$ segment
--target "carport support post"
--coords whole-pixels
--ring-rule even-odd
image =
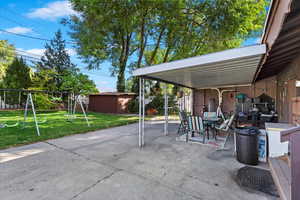
[[[142,136],[141,140],[142,144],[142,148],[144,145],[144,139],[145,135],[144,137],[145,127],[144,129],[145,125],[145,79],[142,79]]]
[[[165,82],[164,87],[164,111],[165,119],[164,130],[164,134],[167,135],[168,135],[168,100],[167,89],[167,85]]]
[[[139,78],[139,146],[140,148],[144,146],[144,122],[145,110],[145,106],[144,97],[145,99],[144,92],[144,82],[145,82],[143,78]]]
[[[141,101],[142,99],[141,100],[142,93],[141,95],[142,80],[143,79],[139,78],[139,126],[138,135],[139,143],[139,147],[142,147],[141,136]]]

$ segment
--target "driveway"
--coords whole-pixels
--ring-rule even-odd
[[[92,200],[96,199],[111,200],[139,200],[143,199],[164,200],[190,199],[225,200],[265,200],[271,198],[263,194],[247,190],[238,186],[234,180],[234,175],[241,166],[233,157],[229,156],[215,160],[206,157],[216,149],[203,145],[180,142],[175,141],[177,124],[171,122],[169,136],[163,136],[163,124],[159,120],[146,123],[146,146],[142,149],[137,148],[137,124],[135,124],[66,137],[0,151],[0,197],[4,200],[41,200],[45,199],[58,200]]]

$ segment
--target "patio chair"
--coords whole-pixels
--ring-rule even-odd
[[[194,137],[195,132],[196,133],[200,135],[203,135],[203,143],[205,143],[205,131],[202,119],[200,116],[188,116],[188,133],[186,135],[186,141],[187,143],[189,139],[189,135],[191,135],[191,137]]]
[[[224,120],[224,121],[220,126],[216,126],[215,128],[217,132],[220,131],[227,133],[226,137],[225,138],[224,142],[221,149],[219,150],[224,150],[225,148],[225,146],[232,132],[233,128],[232,129],[233,122],[235,118],[235,114],[232,114],[230,118],[226,120]]]
[[[188,124],[187,113],[184,111],[179,111],[180,124],[178,128],[178,135],[182,135],[187,133],[188,128]]]

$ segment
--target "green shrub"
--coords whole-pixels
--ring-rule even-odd
[[[48,96],[49,95],[43,94],[36,94],[33,96],[33,100],[36,108],[38,109],[45,110],[56,109],[57,105],[57,104],[52,102]]]
[[[131,100],[128,102],[128,111],[131,113],[138,113],[139,111],[139,103],[137,98],[135,98]]]
[[[162,95],[156,95],[151,102],[146,105],[145,109],[147,110],[151,109],[155,109],[157,110],[159,114],[163,114],[164,112],[164,99]]]
[[[157,110],[159,114],[164,114],[164,96],[162,95],[158,95],[153,98],[153,99],[150,103],[146,105],[146,110],[151,109],[155,109]],[[173,114],[178,112],[178,108],[176,104],[175,96],[173,95],[169,95],[168,98],[168,105],[169,109],[168,112],[169,114]]]
[[[146,110],[154,109],[158,111],[158,114],[164,114],[164,96],[160,94],[154,97],[152,101],[145,106],[145,110],[148,111]],[[178,109],[176,105],[175,96],[170,94],[168,100],[169,114],[173,114],[178,112]],[[138,113],[139,111],[139,102],[137,98],[136,98],[128,102],[128,109],[130,113]]]

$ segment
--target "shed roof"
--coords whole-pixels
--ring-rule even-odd
[[[169,83],[191,88],[227,87],[240,85],[251,84],[253,80],[255,73],[263,55],[266,51],[266,45],[255,45],[244,47],[231,49],[223,51],[175,61],[142,68],[136,69],[133,73],[134,76],[140,76]]]
[[[136,95],[136,93],[132,93],[120,92],[101,92],[103,93],[93,94],[89,95],[92,96],[132,96]]]

